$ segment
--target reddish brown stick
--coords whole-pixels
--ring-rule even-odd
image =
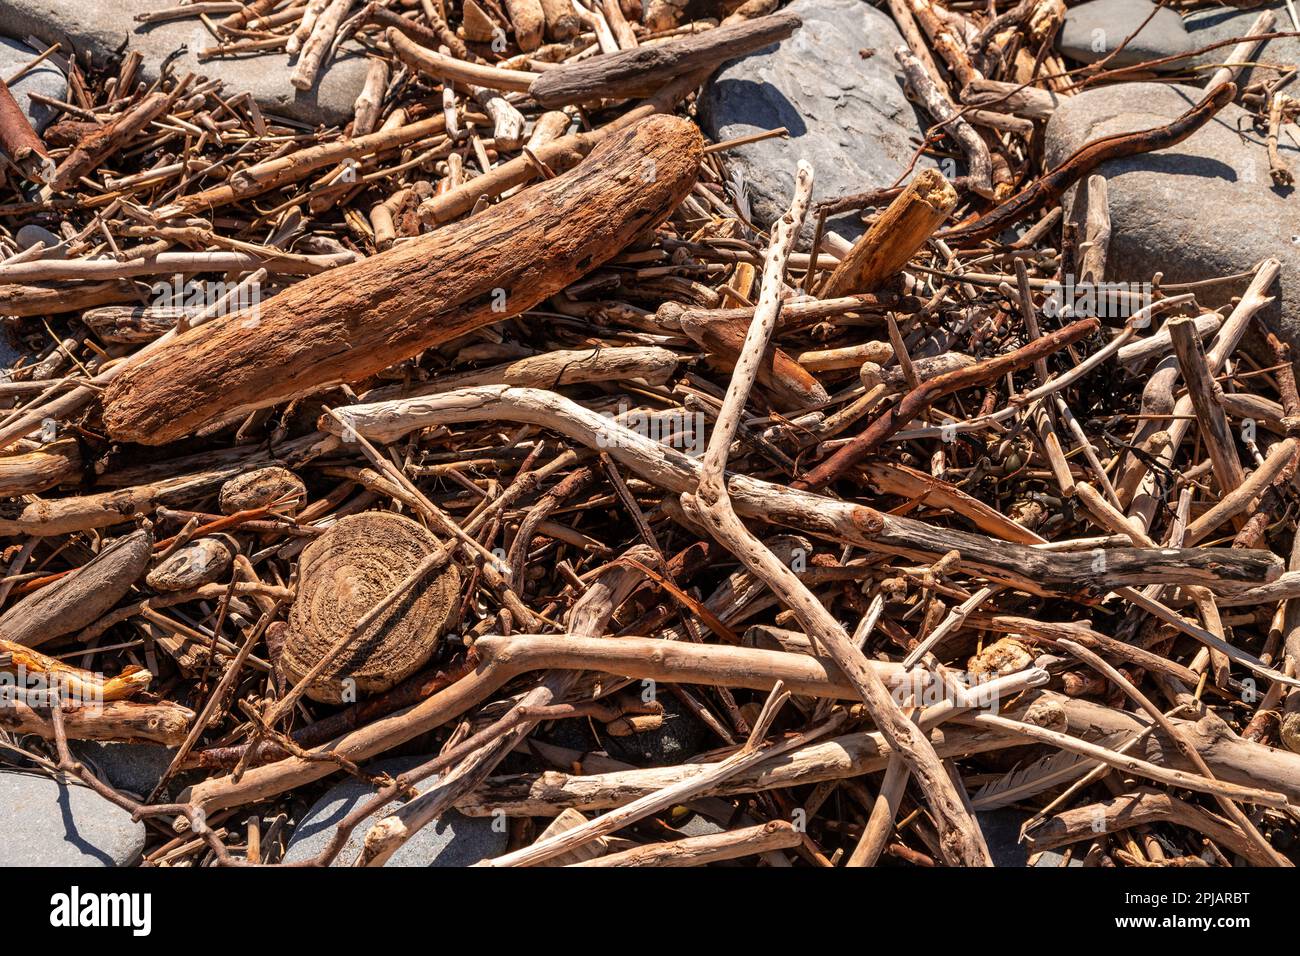
[[[1006,374],[1032,366],[1037,361],[1095,332],[1100,324],[1094,317],[1077,321],[1055,332],[1037,339],[1014,351],[925,381],[911,391],[898,403],[872,422],[867,428],[795,483],[793,487],[803,490],[816,490],[837,479],[862,460],[874,449],[904,427],[927,407],[944,396],[995,380]]]

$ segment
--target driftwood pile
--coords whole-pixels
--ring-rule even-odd
[[[489,865],[989,865],[986,813],[1012,807],[1026,819],[1022,845],[1105,866],[1291,865],[1300,795],[1300,556],[1294,487],[1300,402],[1289,352],[1264,322],[1279,263],[1203,285],[1234,284],[1235,299],[1211,312],[1192,286],[1121,290],[1112,310],[1054,302],[1059,285],[1103,278],[1108,230],[1102,162],[1178,144],[1236,99],[1269,118],[1269,95],[1236,87],[1232,68],[1210,78],[1204,100],[1166,127],[1091,142],[1054,170],[1041,164],[1041,126],[1057,99],[1141,70],[1068,72],[1051,49],[1064,4],[889,0],[908,47],[894,52],[914,100],[936,124],[916,154],[962,158],[963,176],[901,168],[895,187],[847,197],[816,194],[816,169],[800,165],[786,215],[766,228],[748,220],[719,150],[693,122],[695,92],[721,62],[787,38],[800,23],[769,0],[684,5],[673,0],[253,1],[175,7],[213,34],[209,57],[282,47],[300,53],[290,84],[306,89],[345,38],[367,47],[371,74],[347,129],[305,129],[188,73],[141,85],[133,55],[105,69],[70,60],[70,101],[41,139],[0,99],[6,178],[0,211],[0,308],[10,340],[30,350],[1,383],[0,760],[76,777],[147,822],[149,865],[276,864],[301,813],[343,773],[375,784],[312,862],[380,864],[449,809],[503,821],[510,849]],[[171,766],[143,801],[102,781],[77,758],[81,739],[170,745]],[[706,741],[668,766],[636,766],[609,755],[604,744],[692,721]],[[392,753],[430,755],[399,778],[370,777],[365,762]],[[852,243],[828,232],[826,217],[858,208],[866,231]],[[720,822],[719,832],[686,837],[676,829],[693,810]],[[555,742],[565,723],[591,735],[584,750]],[[17,227],[34,221],[53,235],[19,248]]]

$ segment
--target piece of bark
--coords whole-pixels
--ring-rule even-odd
[[[876,287],[902,269],[942,223],[958,202],[956,191],[937,169],[922,169],[911,181],[906,188],[879,216],[865,234],[858,239],[830,276],[820,294],[824,298],[874,291]]]
[[[237,318],[190,330],[117,378],[105,395],[104,423],[113,439],[161,445],[206,425],[309,393],[333,383],[355,381],[424,350],[529,309],[617,254],[639,234],[666,218],[695,182],[703,142],[694,124],[676,117],[654,116],[604,141],[574,170],[519,193],[475,217],[444,228],[361,262],[298,283],[260,306],[259,325],[247,329]]]
[[[0,638],[33,648],[65,634],[81,630],[113,607],[143,573],[152,554],[153,532],[145,528],[115,540],[86,564],[26,597],[0,616]]]
[[[55,193],[71,190],[85,176],[144,129],[170,107],[172,100],[168,94],[154,92],[104,126],[89,135],[69,153],[55,171],[50,181],[50,187]]]
[[[800,27],[802,21],[794,14],[782,13],[682,37],[659,44],[638,47],[545,71],[529,85],[529,93],[543,106],[549,108],[604,98],[620,98],[653,95],[669,79],[693,73],[784,39]]]

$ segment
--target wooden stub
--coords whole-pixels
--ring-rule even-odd
[[[950,183],[936,169],[924,169],[916,175],[906,188],[885,210],[866,233],[857,240],[835,270],[820,293],[822,299],[871,291],[900,270],[943,222],[957,202],[957,195]]]
[[[795,14],[781,13],[685,36],[656,45],[645,45],[546,71],[530,84],[529,94],[543,106],[549,108],[597,99],[651,96],[670,79],[698,71],[779,41],[792,34],[802,23]]]
[[[703,143],[696,126],[685,119],[656,115],[610,137],[570,172],[540,183],[467,220],[455,223],[360,262],[311,277],[261,304],[255,319],[238,315],[191,329],[115,379],[104,398],[104,422],[113,439],[161,445],[201,428],[338,383],[355,381],[472,330],[525,312],[616,255],[639,234],[666,218],[694,185]]]
[[[95,557],[69,574],[43,587],[12,606],[0,618],[0,638],[33,647],[86,627],[116,605],[144,571],[151,556],[154,538],[148,528],[133,532],[106,545]]]
[[[350,633],[365,615],[391,594],[440,545],[435,537],[418,523],[396,514],[372,511],[343,518],[304,550],[299,567],[299,585],[279,663],[291,681],[299,681],[336,642]],[[306,695],[321,702],[341,703],[357,695],[385,691],[413,673],[428,660],[452,616],[458,599],[460,575],[454,564],[446,564],[409,588],[372,622],[306,689]]]

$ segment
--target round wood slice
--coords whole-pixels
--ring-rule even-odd
[[[291,681],[299,681],[341,636],[345,635],[417,568],[420,562],[439,547],[439,541],[421,525],[400,515],[372,511],[345,517],[305,549],[300,559],[298,587],[279,664]],[[424,575],[356,638],[354,645],[342,651],[305,692],[311,699],[329,703],[351,702],[346,679],[354,680],[356,694],[385,691],[420,668],[429,659],[456,606],[460,577],[453,563]]]

